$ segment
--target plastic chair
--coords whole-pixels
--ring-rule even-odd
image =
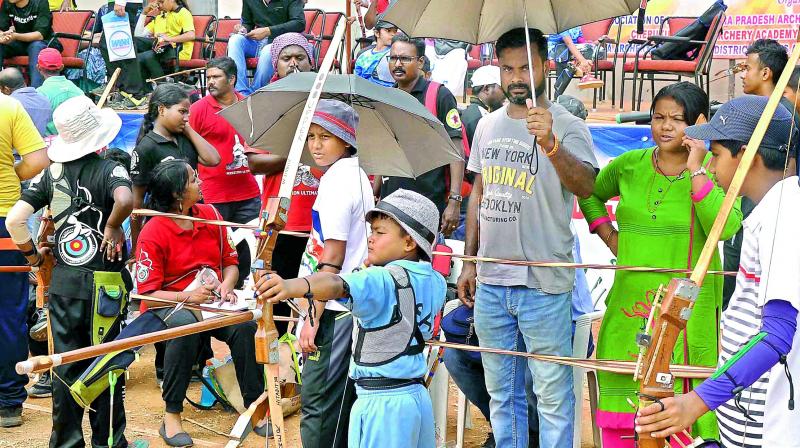
[[[592,384],[596,384],[596,378],[593,371],[588,371],[582,368],[574,367],[573,370],[574,392],[576,397],[575,404],[574,429],[574,442],[573,446],[576,448],[581,448],[581,440],[584,374],[587,375],[590,386],[590,404],[592,412],[592,421],[594,421],[596,410],[596,400],[591,400]],[[573,338],[573,356],[577,358],[586,358],[587,354],[589,338],[591,333],[592,325],[595,321],[601,320],[605,311],[596,311],[580,316],[576,321],[576,326]],[[595,427],[593,437],[595,446],[601,446],[599,430]]]

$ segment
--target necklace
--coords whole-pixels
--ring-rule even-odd
[[[684,174],[687,170],[685,167],[678,175],[673,178],[671,178],[662,171],[658,162],[658,147],[653,152],[652,158],[655,169],[651,177],[647,195],[647,199],[646,203],[648,212],[651,212],[652,219],[656,219],[655,213],[660,205],[663,203],[664,199],[668,194],[672,186],[675,182],[684,178]],[[661,194],[653,201],[652,197],[657,173],[662,175],[669,183],[666,189],[659,188],[657,192]]]

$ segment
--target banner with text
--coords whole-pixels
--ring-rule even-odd
[[[746,47],[755,40],[764,38],[777,40],[791,51],[797,38],[800,25],[800,0],[725,0],[728,7],[722,31],[714,49],[714,59],[744,59]],[[664,17],[697,17],[712,5],[713,0],[656,0],[648,3],[644,35],[654,35],[659,33]],[[619,26],[621,26],[621,52],[634,50],[625,43],[633,36],[638,36],[635,31],[636,25],[636,16],[624,16],[617,19],[616,24],[610,31],[609,36],[615,37]],[[670,34],[668,22],[660,34]]]

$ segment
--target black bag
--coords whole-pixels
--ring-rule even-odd
[[[692,23],[673,34],[676,37],[686,37],[694,41],[700,41],[704,40],[715,17],[725,12],[727,7],[722,0],[717,0],[714,4]],[[701,44],[686,42],[665,42],[661,44],[651,53],[653,58],[659,60],[693,60],[698,57]]]

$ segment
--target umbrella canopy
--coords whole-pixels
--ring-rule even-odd
[[[537,28],[545,34],[555,34],[577,26],[608,18],[631,14],[639,7],[641,0],[441,0],[395,0],[382,19],[393,24],[410,36],[450,39],[477,44],[496,41],[502,34],[512,29],[525,26],[525,16],[527,11],[528,27]]]
[[[359,113],[359,125],[356,131],[358,161],[367,174],[407,177],[414,177],[463,158],[462,150],[454,145],[441,123],[414,97],[402,90],[379,86],[355,75],[328,75],[321,97],[337,99],[351,105]],[[316,77],[316,73],[295,73],[261,89],[249,97],[226,108],[219,113],[245,138],[249,146],[287,156],[306,101]],[[301,159],[303,163],[313,166],[313,160],[306,149]]]

